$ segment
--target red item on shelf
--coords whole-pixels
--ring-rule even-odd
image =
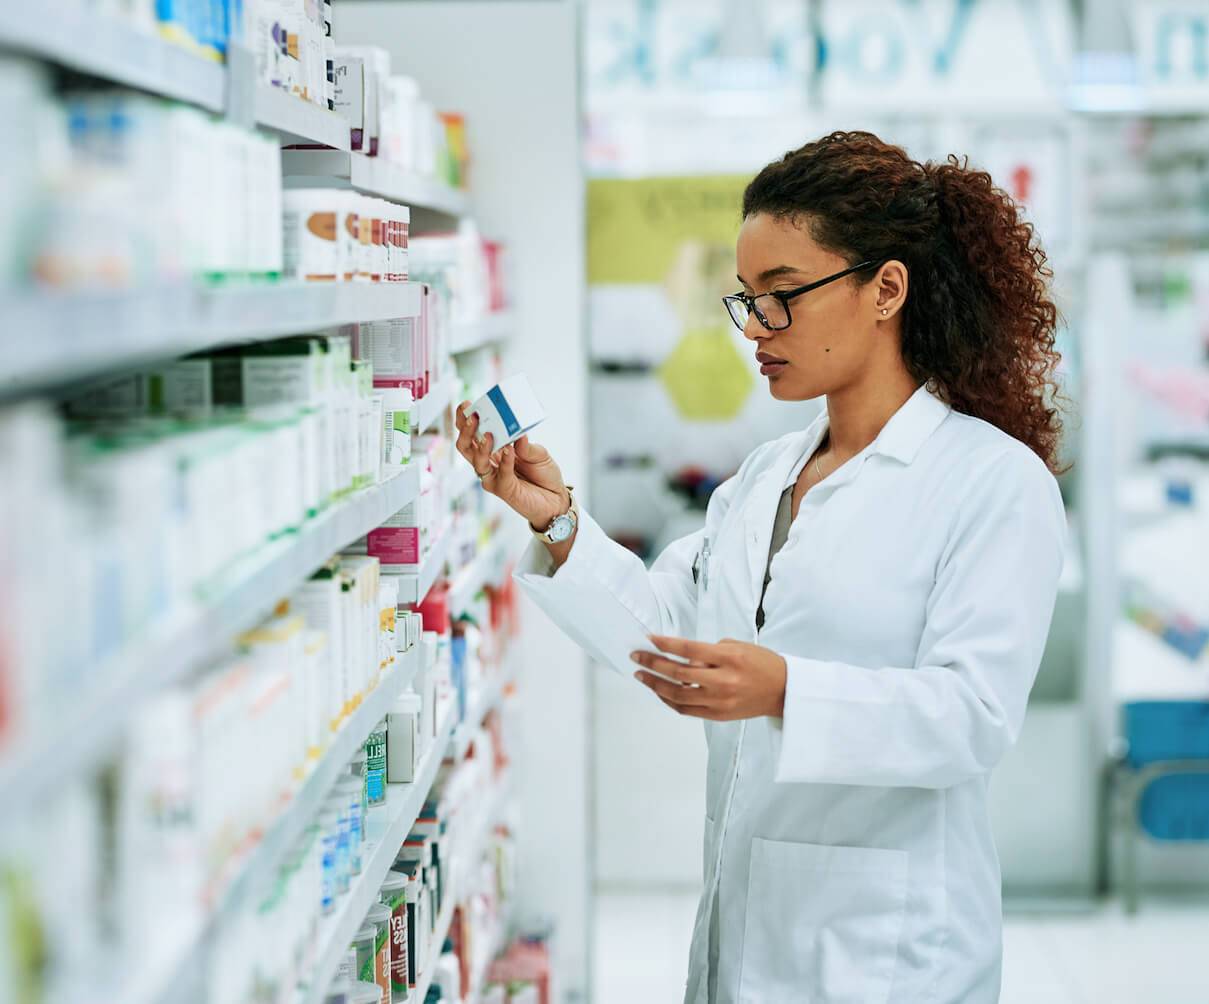
[[[411,608],[421,614],[424,631],[434,631],[443,636],[449,635],[451,631],[451,623],[449,589],[448,583],[441,582],[435,584],[421,601]]]
[[[492,962],[489,968],[487,982],[508,983],[515,981],[530,981],[538,987],[540,1004],[550,1004],[550,982],[551,968],[548,944],[538,942],[516,941],[509,946],[506,953]]]

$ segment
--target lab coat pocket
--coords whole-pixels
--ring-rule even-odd
[[[738,999],[744,1004],[884,1004],[889,1000],[906,903],[908,866],[907,851],[851,847],[834,847],[754,838],[752,846]]]

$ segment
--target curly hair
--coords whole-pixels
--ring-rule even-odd
[[[1050,269],[1030,223],[1022,219],[1011,196],[995,186],[989,174],[950,154],[945,163],[916,162],[903,150],[867,132],[835,132],[791,152],[765,167],[745,188],[742,217],[764,213],[801,222],[818,244],[850,261],[899,259],[907,268],[911,282],[903,312],[902,355],[910,373],[958,411],[986,420],[1031,448],[1056,473],[1061,431],[1055,370],[1061,358],[1054,344],[1059,312],[1049,297]],[[869,282],[876,272],[854,275],[854,282]]]

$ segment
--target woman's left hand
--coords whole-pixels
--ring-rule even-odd
[[[647,652],[633,652],[631,658],[643,667],[680,681],[674,684],[640,671],[634,673],[637,679],[652,690],[669,707],[681,714],[717,721],[731,721],[765,716],[778,717],[783,715],[787,669],[785,658],[770,649],[731,639],[710,643],[650,634],[649,639],[661,652],[689,660],[689,665]]]

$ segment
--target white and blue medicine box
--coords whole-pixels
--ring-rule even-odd
[[[524,436],[545,418],[544,412],[524,374],[517,374],[502,381],[471,405],[470,411],[479,415],[478,436],[485,436],[488,432],[493,435],[492,449],[496,451]]]

